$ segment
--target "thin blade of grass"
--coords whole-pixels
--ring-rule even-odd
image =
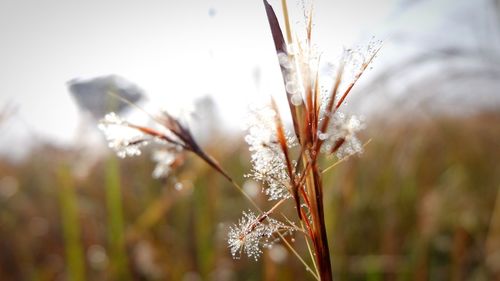
[[[321,171],[322,174],[327,172],[343,162],[350,158],[353,155],[349,155],[337,161],[331,165],[327,167]],[[373,139],[369,139],[363,146],[364,147],[366,147],[372,140]]]
[[[318,276],[304,260],[293,247],[285,238],[282,234],[278,232],[278,236],[279,235],[281,239],[292,253],[294,254],[305,267],[306,269],[315,279],[319,281],[320,280]]]
[[[311,260],[317,276],[319,276],[319,271],[315,260],[313,251],[310,244],[309,239],[306,238],[305,241],[310,257]],[[304,224],[301,220],[301,226],[303,230],[304,228]]]
[[[125,246],[124,223],[122,204],[121,188],[119,175],[120,175],[117,159],[112,157],[107,160],[106,173],[106,198],[108,217],[108,230],[107,234],[108,238],[108,243],[110,250],[111,262],[112,270],[114,274],[115,280],[131,280],[128,269]]]
[[[311,4],[310,11],[308,18],[307,31],[307,38],[308,44],[311,44],[312,32],[313,14],[313,10],[314,6],[312,2]]]
[[[70,173],[69,168],[65,167],[59,168],[59,198],[61,211],[63,232],[65,247],[68,276],[70,280],[81,281],[86,280],[85,273],[85,263],[82,245],[81,232],[78,216],[78,209],[76,195]]]
[[[337,109],[341,106],[345,99],[351,91],[352,89],[359,79],[363,74],[367,68],[371,63],[382,47],[382,43],[374,52],[367,61],[364,62],[362,66],[360,71],[356,75],[354,79],[347,88],[335,107],[335,109]]]
[[[321,133],[325,133],[327,129],[334,110],[335,101],[342,79],[344,68],[344,59],[342,59],[338,70],[337,73],[335,82],[331,90],[329,98],[328,103],[325,109],[324,119],[320,128]],[[318,142],[321,143],[321,141]]]
[[[287,41],[289,44],[292,43],[292,34],[290,22],[289,17],[287,2],[286,0],[283,0],[281,1],[282,5],[283,13],[285,25],[285,29],[287,36]]]

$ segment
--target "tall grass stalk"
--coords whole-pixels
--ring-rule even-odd
[[[109,251],[110,251],[111,263],[113,277],[117,280],[130,280],[130,277],[127,264],[127,256],[125,246],[124,223],[122,205],[122,197],[120,181],[120,172],[117,158],[111,157],[107,159],[106,168],[106,199],[108,218],[108,228],[107,235]]]
[[[363,61],[359,70],[350,84],[341,91],[341,84],[343,83],[344,69],[346,61],[342,60],[337,68],[337,74],[325,101],[321,99],[319,75],[319,69],[312,68],[315,58],[311,45],[312,27],[312,6],[306,21],[306,38],[302,41],[292,36],[290,19],[286,0],[281,0],[286,33],[286,42],[274,10],[267,0],[263,0],[266,11],[282,73],[294,128],[294,132],[299,144],[300,151],[298,161],[301,165],[292,167],[283,126],[277,108],[273,103],[276,114],[276,130],[287,167],[290,180],[290,190],[296,203],[299,220],[304,221],[308,234],[305,239],[311,239],[314,255],[313,260],[318,269],[320,280],[333,280],[329,246],[326,228],[323,201],[322,173],[319,164],[319,154],[329,136],[328,131],[332,124],[337,131],[341,131],[344,124],[335,124],[335,115],[358,80],[371,62],[378,50],[374,51],[371,55]],[[335,137],[333,142],[326,146],[329,153],[337,152],[348,140],[348,136]]]
[[[332,281],[333,277],[325,216],[322,173],[337,164],[322,169],[320,165],[321,155],[336,155],[340,162],[351,155],[362,152],[363,146],[355,135],[363,126],[360,120],[353,116],[348,117],[339,110],[342,104],[379,50],[379,46],[369,46],[366,54],[345,53],[330,78],[334,81],[325,92],[321,86],[319,65],[321,60],[312,46],[312,6],[306,16],[306,38],[299,39],[291,29],[290,18],[286,0],[281,0],[286,30],[286,41],[274,10],[268,2],[263,0],[284,82],[286,99],[289,106],[293,127],[292,131],[287,130],[273,98],[268,106],[253,111],[248,126],[249,133],[245,138],[252,153],[252,170],[248,176],[261,183],[265,194],[276,203],[266,211],[261,209],[219,163],[199,146],[188,127],[182,121],[163,111],[158,117],[147,114],[158,124],[160,128],[140,126],[122,119],[114,113],[108,114],[101,122],[100,127],[106,135],[111,147],[122,157],[140,155],[141,147],[153,142],[160,144],[163,150],[155,170],[162,171],[162,176],[168,176],[168,172],[177,166],[179,155],[184,152],[192,152],[225,178],[250,201],[255,211],[243,212],[243,217],[229,229],[228,242],[231,253],[236,260],[244,254],[253,259],[258,259],[262,253],[262,248],[271,247],[275,241],[280,240],[296,255],[313,277],[323,281]],[[309,250],[310,266],[284,238],[294,232],[303,234]],[[279,208],[294,207],[295,219],[279,217]],[[135,131],[134,135],[116,135],[116,127]],[[354,66],[348,64],[354,56],[357,60]]]
[[[64,238],[66,258],[66,262],[68,271],[68,280],[81,281],[86,280],[85,276],[85,263],[80,232],[81,231],[79,222],[78,207],[74,184],[68,167],[60,167],[58,171],[59,185],[58,183],[59,193],[59,201],[61,210],[63,234]]]

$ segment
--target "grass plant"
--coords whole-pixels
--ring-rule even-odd
[[[245,139],[250,146],[252,169],[248,176],[261,183],[269,200],[277,202],[269,209],[265,211],[254,201],[216,160],[202,149],[184,123],[166,112],[150,117],[157,123],[158,128],[132,124],[113,113],[108,114],[100,124],[110,144],[120,157],[139,155],[141,147],[155,141],[162,147],[153,157],[158,162],[154,175],[165,176],[178,164],[183,152],[192,152],[225,178],[248,199],[254,210],[243,212],[243,217],[229,230],[228,241],[231,253],[238,260],[243,253],[256,260],[262,253],[262,246],[271,248],[275,241],[280,240],[293,252],[316,280],[333,280],[329,246],[325,222],[322,171],[320,164],[321,155],[336,155],[340,160],[362,151],[362,147],[355,134],[363,127],[360,120],[353,116],[347,116],[339,110],[351,90],[378,52],[378,47],[369,46],[366,54],[355,54],[361,58],[356,67],[351,81],[346,81],[346,65],[350,63],[354,55],[347,52],[343,55],[332,78],[334,82],[324,91],[321,86],[319,65],[322,61],[312,46],[312,6],[306,18],[306,38],[301,40],[292,34],[287,2],[282,0],[282,8],[284,17],[286,41],[274,10],[268,2],[263,2],[271,30],[284,83],[286,98],[289,106],[293,127],[291,131],[287,130],[273,98],[267,106],[254,111],[248,126],[249,133]],[[284,237],[295,232],[303,234],[308,247],[310,265],[292,246]],[[294,201],[286,207],[295,209],[296,218],[280,217],[277,211],[288,201]],[[116,133],[120,129],[128,130],[132,134]],[[121,100],[129,102],[122,97],[116,96]]]
[[[67,167],[73,161],[75,152],[42,145],[31,153],[30,161],[15,165],[0,160],[0,279],[9,280],[212,280],[496,280],[500,277],[499,254],[500,175],[498,141],[500,112],[450,118],[441,116],[424,120],[401,120],[388,125],[371,119],[361,139],[372,139],[366,150],[357,137],[364,125],[360,119],[341,112],[342,107],[353,88],[377,53],[379,46],[369,47],[365,56],[346,51],[331,71],[330,84],[321,83],[323,77],[318,68],[322,60],[312,45],[313,8],[305,10],[305,31],[295,30],[286,0],[282,0],[282,21],[278,19],[274,9],[264,0],[264,7],[269,23],[285,91],[269,100],[268,104],[252,109],[245,138],[246,146],[229,137],[224,141],[238,143],[232,152],[224,151],[215,140],[203,147],[197,142],[186,123],[166,112],[150,115],[156,126],[134,124],[111,112],[100,123],[112,149],[122,158],[139,155],[150,144],[154,162],[144,158],[120,161],[112,156],[101,163],[84,179],[76,179]],[[253,195],[245,190],[243,181],[260,184],[262,194]],[[288,250],[284,259],[278,259],[271,253],[280,247]],[[276,104],[281,97],[289,107],[281,115]],[[235,223],[225,224],[241,212],[243,216]],[[353,58],[358,57],[356,67],[351,66]],[[363,157],[350,157],[363,151]],[[151,170],[157,180],[150,179]]]

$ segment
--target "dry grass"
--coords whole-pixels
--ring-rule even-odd
[[[499,236],[491,225],[500,181],[498,141],[500,137],[497,127],[500,115],[494,114],[470,118],[435,120],[431,123],[404,124],[388,128],[373,124],[366,134],[373,138],[361,158],[352,158],[325,174],[325,219],[333,262],[333,271],[338,280],[364,280],[368,278],[389,280],[444,279],[458,276],[466,280],[493,280],[498,277],[498,266],[490,261],[499,248],[493,241]],[[174,175],[185,187],[177,191],[172,180],[162,184],[150,177],[153,166],[147,157],[120,162],[127,258],[134,280],[180,280],[189,272],[209,280],[289,280],[293,278],[307,280],[311,278],[296,259],[289,255],[283,262],[274,263],[266,250],[261,262],[242,259],[233,263],[225,244],[225,231],[247,201],[222,178],[214,174],[202,163],[191,157]],[[0,208],[0,274],[3,280],[52,280],[67,276],[61,214],[68,210],[62,210],[58,202],[58,168],[72,162],[73,152],[44,147],[33,153],[28,162],[16,167],[3,162],[0,167],[2,197]],[[110,250],[106,237],[109,230],[106,213],[103,165],[99,166],[84,180],[74,179],[79,219],[73,223],[80,224],[86,276],[89,280],[104,280],[111,275],[110,263],[100,262],[96,245]],[[225,164],[231,174],[240,175],[249,169],[244,145],[234,151],[220,151],[215,144],[206,148]],[[17,193],[4,192],[12,183],[17,181]],[[293,244],[299,252],[308,249],[297,239]],[[266,205],[264,196],[254,199],[262,206]],[[293,212],[284,213],[293,217]]]

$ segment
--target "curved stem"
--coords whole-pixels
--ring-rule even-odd
[[[303,259],[291,245],[283,236],[281,233],[277,233],[285,244],[290,250],[299,260],[306,268],[307,271],[311,273],[316,280],[320,281],[320,279],[316,273],[311,268]]]

